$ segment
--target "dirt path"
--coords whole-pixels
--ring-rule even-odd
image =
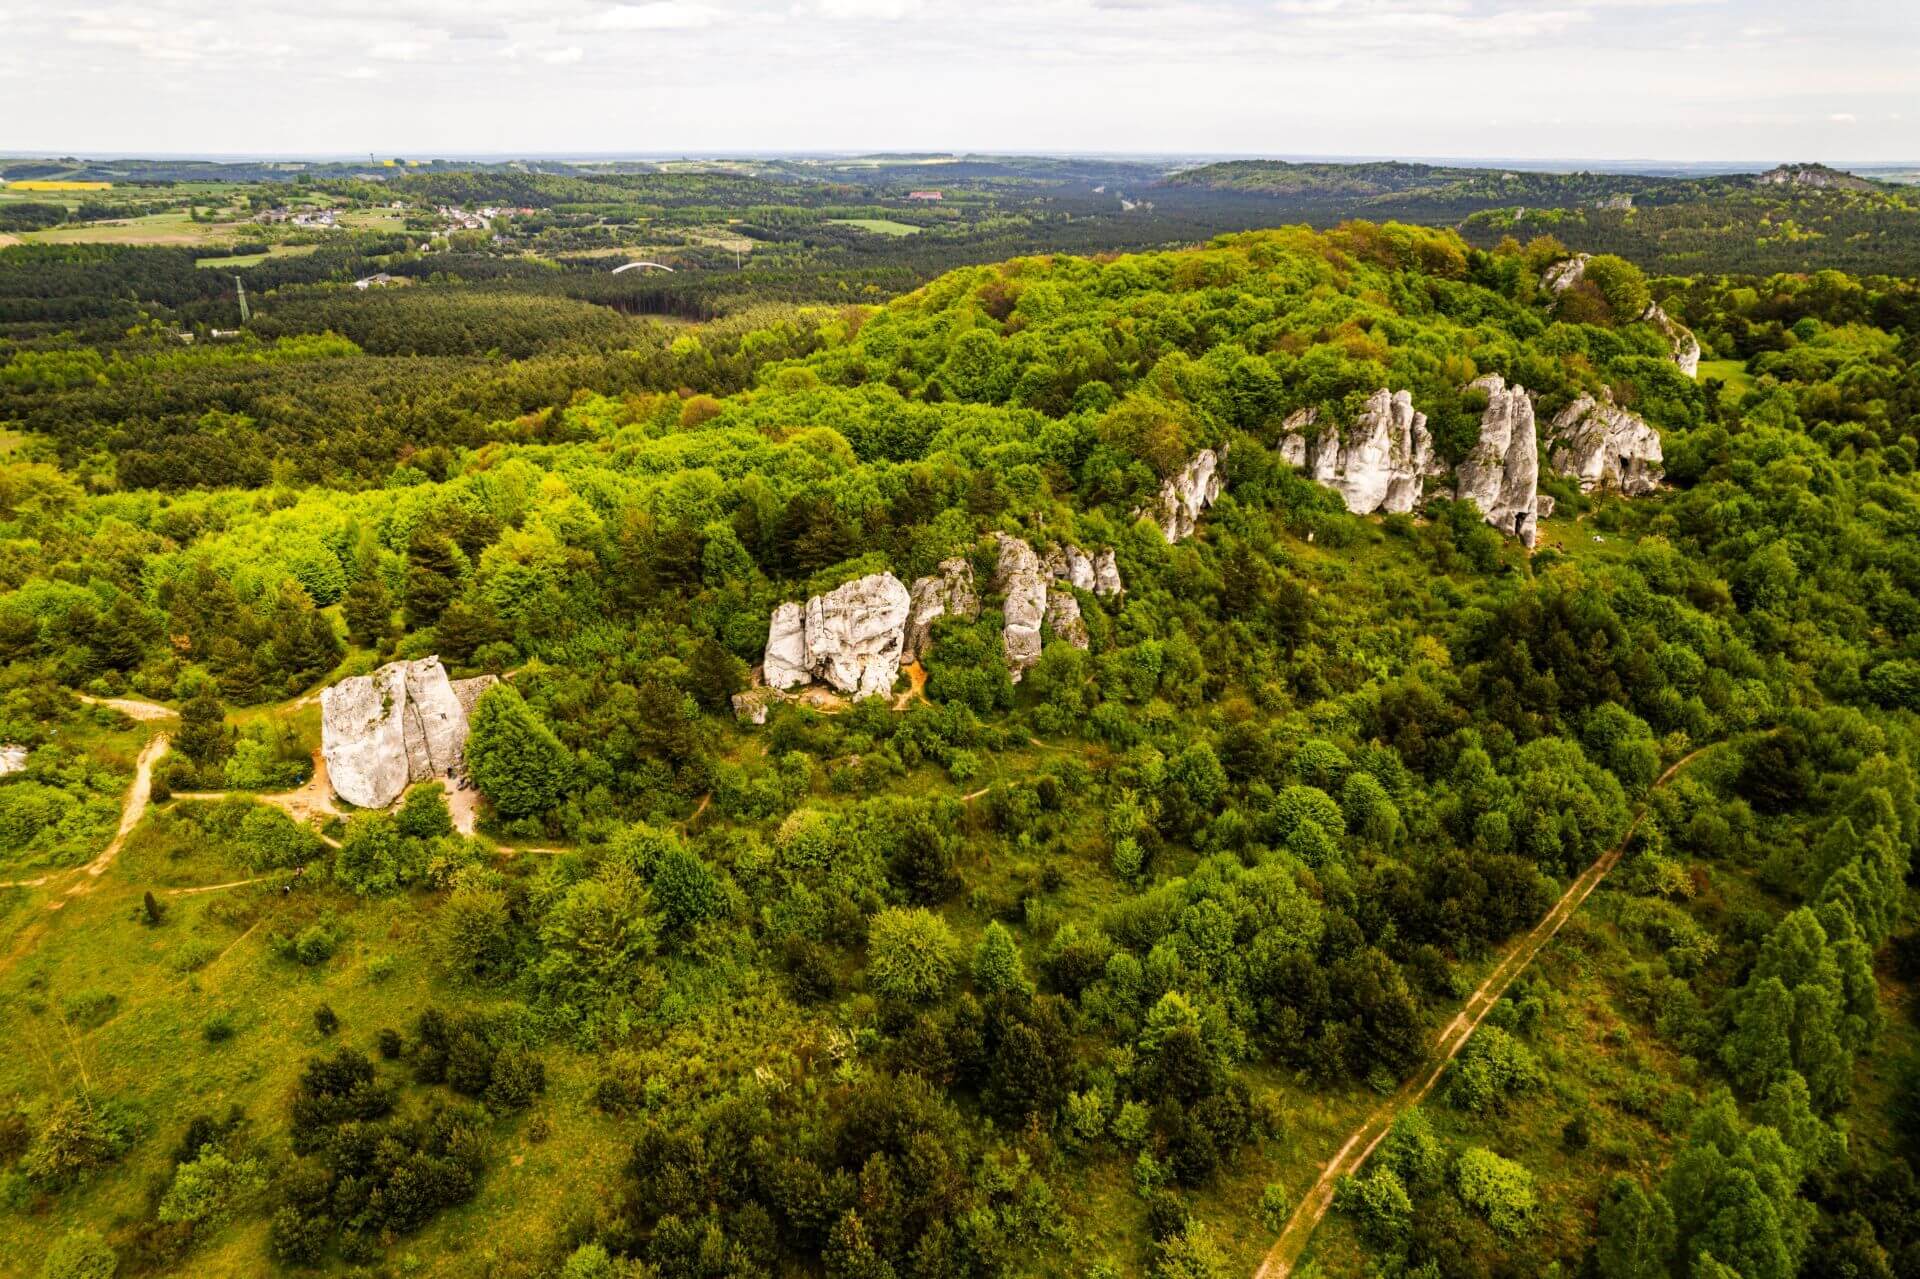
[[[900,669],[908,677],[910,686],[897,697],[892,704],[893,711],[905,711],[915,699],[925,700],[926,675],[923,666],[918,662],[910,662]]]
[[[175,718],[178,714],[173,709],[153,702],[131,698],[102,698],[84,694],[76,694],[78,699],[88,704],[109,707],[118,711],[137,721],[153,722]]]
[[[137,758],[135,776],[125,798],[120,821],[115,835],[108,845],[85,869],[86,879],[67,889],[68,896],[90,889],[88,881],[97,880],[112,864],[130,833],[143,817],[151,797],[153,767],[168,747],[169,739],[166,733],[156,733],[147,743]]]
[[[1645,814],[1643,803],[1620,841],[1587,868],[1527,935],[1511,947],[1439,1036],[1431,1065],[1370,1114],[1339,1149],[1302,1200],[1256,1271],[1254,1279],[1288,1279],[1329,1208],[1339,1179],[1358,1172],[1401,1114],[1421,1103],[1514,979],[1524,970],[1618,862]],[[1663,786],[1692,761],[1721,743],[1713,743],[1697,748],[1670,766],[1655,782],[1653,790]]]

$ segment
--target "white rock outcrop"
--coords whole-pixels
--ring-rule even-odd
[[[1157,501],[1150,511],[1168,543],[1175,543],[1193,535],[1200,514],[1217,500],[1224,486],[1218,470],[1220,458],[1212,449],[1203,449],[1194,455],[1179,472],[1164,481]]]
[[[890,573],[878,573],[850,581],[801,605],[787,602],[774,609],[762,671],[768,685],[785,690],[820,679],[840,691],[858,697],[887,693],[898,675],[910,602],[908,589]]]
[[[992,586],[1003,598],[1003,649],[1012,681],[1018,683],[1028,668],[1038,661],[1042,648],[1041,625],[1046,616],[1048,585],[1038,557],[1026,541],[1001,533],[995,533],[998,550]]]
[[[1488,374],[1469,384],[1470,388],[1484,391],[1488,398],[1476,444],[1455,469],[1456,497],[1476,504],[1487,522],[1531,548],[1535,545],[1539,513],[1537,428],[1532,400],[1518,384],[1509,388],[1499,374]]]
[[[1641,417],[1607,400],[1584,394],[1555,416],[1547,433],[1551,466],[1555,474],[1577,479],[1583,492],[1611,489],[1628,496],[1642,496],[1656,491],[1664,474],[1660,434]]]
[[[1081,613],[1078,600],[1071,591],[1055,588],[1048,591],[1046,606],[1046,618],[1049,629],[1055,637],[1083,650],[1090,648],[1090,636]]]
[[[1096,595],[1104,599],[1111,599],[1124,593],[1124,585],[1118,569],[1114,549],[1109,547],[1102,550],[1093,560],[1094,583],[1093,590]]]
[[[1435,459],[1426,416],[1413,408],[1409,391],[1392,392],[1382,387],[1371,396],[1362,412],[1343,430],[1328,424],[1304,451],[1308,471],[1317,483],[1339,490],[1348,510],[1356,514],[1411,512],[1423,499],[1425,479],[1443,472]],[[1294,451],[1283,442],[1283,456]],[[1307,426],[1314,420],[1310,414],[1300,425]]]
[[[909,589],[910,601],[903,642],[903,661],[914,662],[923,660],[931,645],[930,629],[934,621],[943,616],[977,617],[979,608],[972,565],[964,558],[956,557],[940,561],[937,573],[917,579]]]
[[[436,656],[417,660],[389,663],[370,674],[342,680],[322,692],[322,751],[332,788],[338,797],[361,808],[380,809],[391,805],[411,783],[458,775],[463,769],[470,700],[462,700],[463,690],[475,701],[492,677],[460,682],[467,687],[458,692]]]
[[[1591,254],[1579,253],[1571,257],[1554,263],[1547,267],[1541,278],[1541,286],[1556,295],[1564,292],[1582,280]]]
[[[763,726],[767,721],[770,704],[778,698],[774,690],[764,687],[757,687],[733,694],[730,700],[734,714],[739,721]]]
[[[25,771],[30,750],[23,744],[0,744],[0,777]]]
[[[1120,595],[1124,590],[1113,548],[1105,548],[1097,555],[1090,555],[1079,546],[1070,543],[1064,546],[1050,546],[1043,560],[1043,565],[1052,580],[1069,583],[1074,589],[1088,591],[1104,599]]]
[[[1702,353],[1698,340],[1691,330],[1674,319],[1656,302],[1650,302],[1640,319],[1656,327],[1668,339],[1671,359],[1684,375],[1696,378]]]

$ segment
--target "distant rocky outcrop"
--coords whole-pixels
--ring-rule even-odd
[[[30,748],[20,744],[0,744],[0,777],[25,771]]]
[[[1670,357],[1682,373],[1689,377],[1696,377],[1702,352],[1699,342],[1691,330],[1674,319],[1656,302],[1650,302],[1647,309],[1640,318],[1660,330],[1668,339],[1670,346]]]
[[[490,676],[453,683],[436,656],[423,659],[390,663],[368,675],[345,678],[322,692],[322,750],[332,788],[340,798],[362,808],[382,809],[395,802],[410,784],[462,773],[470,707],[494,678]]]
[[[888,692],[898,674],[911,599],[907,588],[890,573],[876,573],[850,581],[801,605],[786,602],[774,609],[762,669],[767,684],[784,691],[820,679],[843,693],[864,697]]]
[[[1872,191],[1876,184],[1850,173],[1817,163],[1782,164],[1754,178],[1757,185],[1784,186],[1822,190]]]
[[[1482,416],[1478,441],[1455,469],[1456,498],[1474,503],[1488,522],[1532,549],[1536,539],[1539,512],[1538,475],[1538,441],[1533,403],[1524,388],[1516,385],[1509,388],[1499,374],[1488,374],[1468,385],[1486,393],[1489,402]]]
[[[1165,479],[1155,504],[1146,513],[1150,513],[1170,545],[1193,535],[1201,512],[1216,501],[1223,488],[1223,481],[1218,471],[1220,457],[1211,448],[1198,451],[1175,475]]]
[[[736,718],[742,722],[763,725],[767,722],[770,704],[778,698],[778,694],[768,687],[757,687],[731,695],[731,705]]]
[[[1435,458],[1426,416],[1413,408],[1410,392],[1380,389],[1372,395],[1359,415],[1344,428],[1329,424],[1312,434],[1319,417],[1315,410],[1296,411],[1283,426],[1281,457],[1295,466],[1304,467],[1316,482],[1339,491],[1349,511],[1358,514],[1411,512],[1423,499],[1425,479],[1445,472]]]
[[[1556,474],[1577,479],[1583,492],[1613,489],[1627,496],[1642,496],[1656,491],[1663,476],[1663,457],[1659,433],[1641,417],[1607,400],[1584,394],[1554,417],[1547,434],[1551,467]]]
[[[914,663],[922,660],[930,647],[932,623],[942,616],[972,618],[978,615],[979,607],[972,567],[966,559],[957,557],[940,561],[937,573],[917,579],[909,590],[910,601],[903,643],[903,660]]]

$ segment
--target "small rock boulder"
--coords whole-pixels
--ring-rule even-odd
[[[1046,618],[1048,627],[1055,637],[1083,650],[1090,648],[1090,636],[1081,613],[1078,600],[1070,589],[1053,588],[1049,591],[1046,604]]]
[[[0,778],[25,771],[30,750],[23,744],[0,744]]]
[[[1626,496],[1643,496],[1656,491],[1663,476],[1663,457],[1659,433],[1641,417],[1607,400],[1584,394],[1555,416],[1548,431],[1551,467],[1556,474],[1577,479],[1583,492],[1612,489]]]
[[[1591,254],[1580,253],[1546,267],[1541,279],[1541,286],[1557,296],[1583,280]]]
[[[1104,599],[1116,597],[1124,593],[1124,585],[1118,569],[1114,548],[1104,548],[1093,560],[1094,585],[1092,589],[1096,595]]]
[[[1500,375],[1491,373],[1472,382],[1469,388],[1484,391],[1488,398],[1476,444],[1455,470],[1457,498],[1477,505],[1486,521],[1531,548],[1535,545],[1538,515],[1538,440],[1533,403],[1522,386],[1508,387]]]
[[[941,616],[977,618],[979,607],[971,564],[964,558],[956,557],[940,561],[937,573],[916,580],[909,591],[910,601],[903,642],[903,661],[918,662],[926,656],[931,644],[930,627]]]
[[[777,692],[767,687],[757,687],[732,695],[730,704],[738,721],[763,726],[767,721],[770,704],[779,698]]]

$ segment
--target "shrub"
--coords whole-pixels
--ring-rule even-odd
[[[1447,1099],[1451,1105],[1477,1114],[1502,1109],[1511,1095],[1537,1087],[1545,1080],[1534,1054],[1510,1033],[1494,1025],[1482,1025],[1449,1070]]]
[[[1392,1170],[1383,1165],[1378,1165],[1361,1175],[1343,1178],[1336,1189],[1334,1207],[1353,1216],[1362,1235],[1379,1248],[1395,1247],[1405,1237],[1411,1225],[1413,1205],[1401,1181]]]
[[[97,1232],[82,1227],[69,1231],[48,1250],[40,1271],[41,1279],[112,1279],[118,1268],[118,1257],[114,1250]]]
[[[232,1037],[236,1031],[234,1015],[229,1010],[223,1010],[212,1015],[203,1023],[202,1032],[204,1040],[210,1044],[223,1043]]]
[[[21,1162],[21,1169],[32,1182],[48,1188],[59,1188],[92,1171],[117,1161],[136,1140],[135,1126],[123,1107],[111,1102],[88,1102],[71,1098],[56,1105]]]
[[[909,1004],[933,1002],[946,992],[957,971],[956,943],[944,920],[922,908],[891,908],[878,914],[871,923],[868,946],[868,985],[877,995]]]
[[[468,770],[476,786],[505,818],[537,816],[554,808],[565,791],[572,773],[572,760],[565,747],[511,685],[499,682],[484,692],[475,706],[465,752]]]
[[[314,1008],[313,1019],[316,1030],[322,1037],[329,1037],[337,1031],[339,1024],[338,1016],[330,1006],[324,1003]]]
[[[1463,1201],[1482,1214],[1497,1231],[1510,1236],[1519,1235],[1531,1224],[1537,1203],[1533,1176],[1524,1166],[1475,1146],[1461,1153],[1455,1169],[1455,1181]]]

